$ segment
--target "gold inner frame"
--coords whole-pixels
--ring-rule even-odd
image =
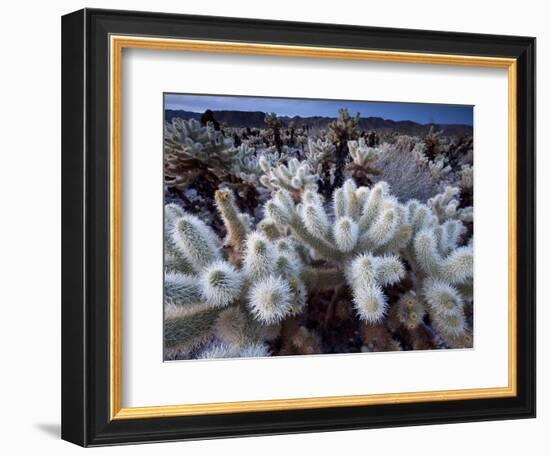
[[[516,190],[517,168],[517,143],[516,139],[517,117],[517,59],[461,55],[451,55],[297,46],[176,39],[111,35],[110,41],[110,304],[110,419],[150,418],[250,412],[384,404],[510,397],[517,395],[517,336],[516,332],[517,306],[516,272],[517,266],[517,199]],[[508,258],[508,385],[504,387],[416,392],[250,401],[139,407],[122,407],[122,338],[121,334],[122,320],[122,238],[122,180],[121,107],[122,85],[122,51],[129,48],[177,51],[263,55],[326,59],[354,60],[495,68],[507,69],[508,75]]]

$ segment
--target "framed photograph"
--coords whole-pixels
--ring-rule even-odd
[[[63,198],[62,275],[62,438],[83,446],[535,417],[535,38],[86,9],[62,17],[62,157]]]

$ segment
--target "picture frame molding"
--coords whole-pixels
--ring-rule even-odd
[[[62,108],[63,183],[62,390],[62,438],[84,446],[138,442],[349,429],[481,420],[532,417],[535,413],[535,233],[534,155],[535,113],[534,72],[535,42],[533,38],[481,35],[273,21],[86,9],[63,17]],[[125,48],[278,55],[299,57],[507,68],[509,85],[509,303],[509,379],[507,387],[479,389],[297,399],[125,408],[121,406],[122,369],[121,364],[121,192],[122,172],[121,149],[121,54]]]

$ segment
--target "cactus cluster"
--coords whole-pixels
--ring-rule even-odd
[[[359,130],[359,116],[351,117],[345,109],[324,130],[285,124],[274,114],[265,115],[265,128],[231,128],[214,122],[212,111],[203,126],[199,121],[174,118],[165,124],[165,214],[164,344],[166,360],[276,356],[281,355],[473,347],[473,170],[471,142],[432,130],[422,137]]]

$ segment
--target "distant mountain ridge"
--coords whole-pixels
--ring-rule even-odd
[[[412,121],[395,121],[378,117],[360,117],[359,128],[363,130],[394,131],[403,134],[418,136],[424,136],[432,126],[437,131],[443,131],[446,136],[461,136],[472,135],[473,130],[472,126],[461,124],[440,124],[434,123],[422,124]],[[265,113],[260,111],[238,111],[224,110],[222,111],[213,111],[214,117],[219,123],[232,127],[266,128],[264,121]],[[280,116],[279,119],[285,128],[292,121],[297,128],[306,126],[324,128],[336,118],[332,117],[316,116],[309,117],[293,116]],[[165,120],[169,122],[175,117],[181,118],[185,120],[193,119],[200,120],[202,113],[180,110],[165,110]]]

